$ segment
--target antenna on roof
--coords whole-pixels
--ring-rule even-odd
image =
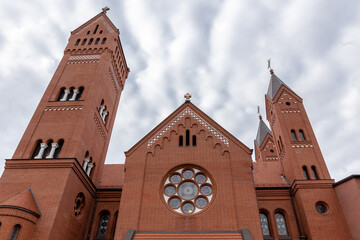
[[[103,8],[102,7],[102,12],[106,14],[109,9],[110,11],[110,8],[106,6]]]
[[[274,74],[274,72],[272,68],[271,67],[271,59],[266,60],[268,61],[268,69],[270,69],[270,74]]]
[[[260,113],[260,106],[257,106],[257,111],[260,121],[262,118],[262,117]]]

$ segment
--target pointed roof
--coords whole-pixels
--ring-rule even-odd
[[[292,91],[291,88],[290,88],[281,80],[273,73],[272,72],[269,85],[267,95],[271,100],[273,100],[278,91],[283,84],[285,86]]]
[[[271,130],[270,130],[260,116],[260,119],[258,129],[257,135],[255,140],[256,144],[260,147],[264,140],[267,134],[270,134],[268,135],[272,136],[272,134]]]
[[[109,18],[107,17],[106,13],[102,12],[101,12],[83,24],[79,27],[75,29],[75,30],[71,32],[72,36],[74,34],[78,34],[84,30],[94,22],[98,21],[102,21],[105,26],[109,31],[113,31],[118,33],[119,35],[119,31]]]
[[[195,119],[195,120],[212,134],[216,139],[227,147],[230,145],[230,141],[243,149],[250,154],[252,153],[252,149],[249,148],[226,130],[217,123],[202,111],[189,101],[184,103],[166,118],[151,131],[125,153],[127,156],[137,149],[140,145],[145,144],[148,148],[152,146],[161,138],[173,128],[179,120],[188,115]]]
[[[41,216],[41,212],[39,208],[31,188],[29,188],[25,190],[5,201],[1,203],[0,204],[0,208],[12,208],[25,211],[34,215],[39,218]]]

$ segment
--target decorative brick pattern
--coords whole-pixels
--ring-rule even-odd
[[[120,88],[117,76],[116,75],[114,70],[113,65],[110,65],[109,69],[109,73],[111,77],[112,82],[114,86],[115,92],[118,93],[118,89]]]
[[[187,115],[189,115],[192,117],[199,123],[209,131],[222,142],[227,146],[229,147],[229,140],[223,135],[219,132],[207,122],[197,114],[188,107],[187,107],[177,116],[168,124],[153,137],[148,141],[147,146],[148,147],[149,147],[153,144],[159,139],[174,126],[178,122],[184,117]]]
[[[47,107],[43,110],[46,111],[67,111],[78,110],[82,110],[82,107],[80,106],[72,106],[70,107]]]
[[[101,55],[77,55],[73,56],[70,56],[68,61],[67,64],[71,64],[88,63],[95,63],[99,62],[100,56]]]
[[[103,129],[100,124],[100,122],[98,118],[94,112],[94,116],[93,117],[96,124],[98,128],[98,129],[100,132],[102,136],[104,141],[106,141],[106,138],[105,133]]]

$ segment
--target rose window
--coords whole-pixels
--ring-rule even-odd
[[[178,213],[183,214],[194,214],[200,212],[209,207],[212,202],[214,194],[214,184],[209,175],[206,171],[199,167],[194,166],[188,167],[184,167],[182,166],[170,171],[164,181],[161,193],[166,204],[170,209]]]

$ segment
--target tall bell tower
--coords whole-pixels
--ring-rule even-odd
[[[265,97],[267,118],[269,122],[275,143],[283,173],[283,177],[290,183],[291,195],[294,205],[294,209],[299,218],[299,225],[300,239],[320,239],[328,239],[327,233],[333,232],[334,239],[351,239],[349,231],[333,186],[334,180],[332,180],[329,173],[321,152],[313,130],[305,110],[302,99],[281,80],[277,77],[271,68],[270,72],[271,76],[268,91]],[[312,226],[322,226],[318,229]]]
[[[17,239],[81,239],[85,236],[90,222],[96,189],[104,163],[115,118],[121,94],[129,72],[119,37],[119,31],[106,15],[107,7],[103,11],[72,32],[65,50],[64,55],[45,92],[12,158],[7,160],[4,173],[0,181],[0,220],[2,224],[1,239],[8,239],[13,230],[14,223],[18,221],[22,228]],[[27,201],[29,206],[22,204]],[[28,217],[22,215],[31,213]]]

